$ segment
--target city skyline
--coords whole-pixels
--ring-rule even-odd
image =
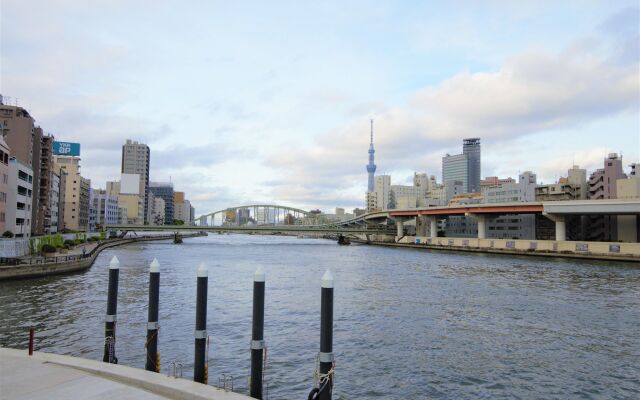
[[[476,136],[483,140],[482,176],[516,177],[520,171],[533,170],[543,183],[554,181],[576,164],[592,173],[610,152],[622,153],[625,167],[640,155],[638,67],[638,8],[629,2],[594,2],[576,12],[571,6],[546,3],[514,7],[488,3],[456,9],[455,5],[433,7],[405,6],[364,7],[332,4],[273,8],[255,4],[258,20],[231,6],[219,9],[202,4],[191,29],[176,30],[174,40],[156,28],[187,17],[165,3],[143,20],[144,7],[131,5],[117,32],[106,24],[117,10],[86,10],[81,3],[44,3],[36,10],[19,2],[2,3],[2,95],[13,96],[36,117],[37,123],[59,140],[83,143],[83,172],[98,186],[118,177],[122,142],[130,138],[151,146],[151,180],[174,182],[191,195],[194,206],[204,212],[257,200],[328,210],[336,206],[362,208],[367,187],[366,152],[369,142],[369,119],[374,117],[377,174],[391,174],[394,184],[409,184],[414,171],[441,176],[440,162],[445,153],[458,154],[461,139]],[[260,37],[259,31],[272,31],[272,23],[284,26],[271,37]],[[491,27],[497,21],[511,35],[503,40],[503,30]],[[28,13],[34,24],[15,24]],[[175,43],[193,43],[181,50]],[[241,22],[237,28],[223,20]],[[214,38],[230,37],[225,43]]]

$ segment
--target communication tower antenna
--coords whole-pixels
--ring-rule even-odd
[[[370,143],[373,144],[373,124],[374,120],[372,119],[370,119],[371,128],[370,137]]]

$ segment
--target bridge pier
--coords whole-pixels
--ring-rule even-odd
[[[564,215],[556,214],[552,214],[544,212],[543,213],[544,216],[555,222],[555,241],[566,241],[566,221]]]
[[[436,216],[431,215],[426,217],[429,224],[429,236],[432,237],[437,237],[437,221]]]
[[[397,232],[396,236],[398,237],[396,238],[400,238],[404,236],[404,223],[408,220],[405,218],[399,217],[395,217]]]
[[[478,233],[477,235],[478,239],[485,239],[487,230],[486,223],[487,218],[486,215],[482,214],[470,213],[465,213],[465,216],[470,217],[468,216],[475,218],[477,222]]]
[[[416,216],[416,236],[418,236],[422,237],[427,236],[427,217],[425,216],[420,215]]]

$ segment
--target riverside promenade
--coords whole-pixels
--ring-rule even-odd
[[[180,378],[175,378],[141,369],[73,357],[35,351],[31,357],[26,350],[0,348],[0,398],[4,400],[28,400],[86,399],[130,399],[145,400],[149,399],[236,400],[250,399],[249,397]]]
[[[169,235],[141,236],[134,236],[122,238],[104,240],[96,244],[85,244],[79,245],[64,255],[24,257],[17,259],[12,263],[4,265],[0,264],[0,280],[31,278],[79,271],[89,269],[101,251],[105,249],[126,244],[147,241],[165,240],[174,239],[174,234]],[[192,233],[190,234],[180,234],[182,238],[206,236],[206,233]]]

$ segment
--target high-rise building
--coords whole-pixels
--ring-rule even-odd
[[[149,186],[149,190],[153,193],[156,198],[162,198],[165,203],[165,213],[164,217],[165,221],[165,224],[169,225],[173,224],[174,217],[173,184],[169,183],[151,182]]]
[[[474,193],[480,192],[481,168],[481,155],[480,138],[468,138],[463,140],[463,154],[467,155],[468,169],[467,167],[468,174],[467,181],[468,186],[467,191]]]
[[[465,193],[476,193],[481,191],[480,179],[481,175],[481,161],[480,138],[469,138],[463,140],[463,153],[455,155],[447,155],[442,158],[442,179],[444,184],[450,181],[461,181],[463,184],[463,189]]]
[[[465,154],[451,155],[448,154],[442,158],[442,180],[443,184],[453,181],[458,181],[462,182],[464,193],[468,192],[468,159]]]
[[[2,124],[2,131],[13,156],[20,162],[32,169],[33,177],[32,204],[30,222],[30,231],[34,234],[40,235],[50,232],[50,220],[51,216],[50,193],[52,166],[52,153],[53,137],[43,133],[43,129],[35,125],[35,121],[28,111],[21,107],[2,104],[2,96],[0,96],[0,120]]]
[[[150,153],[149,147],[145,144],[128,139],[122,147],[122,153],[121,172],[128,174],[139,174],[140,196],[142,199],[144,209],[143,213],[144,223],[148,223],[148,209],[149,205],[147,199],[149,188]]]
[[[369,156],[369,162],[366,167],[368,174],[368,192],[373,192],[375,189],[374,177],[376,169],[377,168],[374,162],[374,153],[375,153],[373,141],[373,119],[371,121],[370,144],[368,152]]]

